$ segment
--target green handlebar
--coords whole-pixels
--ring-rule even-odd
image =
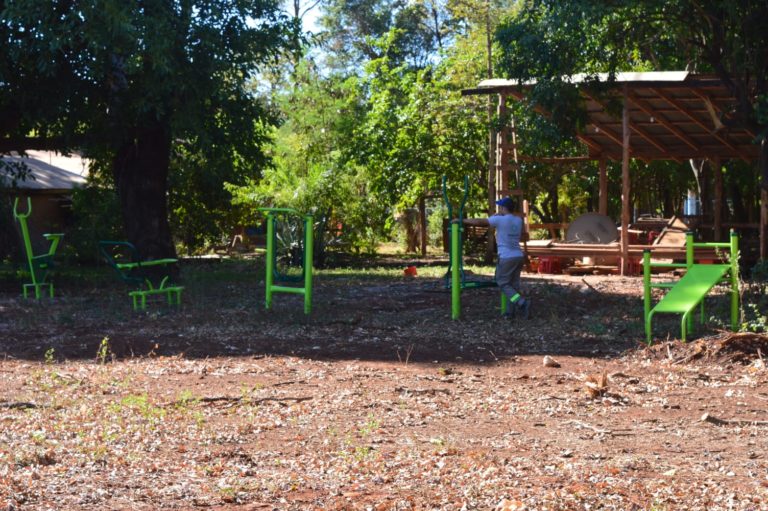
[[[27,196],[27,209],[26,213],[19,213],[17,207],[18,209],[19,198],[17,197],[14,201],[14,206],[13,210],[14,214],[14,218],[19,219],[25,219],[29,217],[32,211],[31,198]]]
[[[258,208],[258,211],[261,211],[269,213],[292,213],[298,215],[302,216],[301,215],[297,210],[290,208],[272,208],[267,207],[263,208]]]
[[[458,219],[463,220],[464,216],[464,210],[469,194],[469,177],[465,175],[464,180],[463,196],[458,211]],[[453,219],[453,206],[448,196],[447,189],[447,178],[444,174],[442,178],[442,193],[444,201],[448,209],[448,215],[451,220]]]

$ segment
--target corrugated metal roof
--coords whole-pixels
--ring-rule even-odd
[[[577,74],[565,80],[577,85],[588,117],[588,122],[577,135],[587,146],[590,157],[620,159],[622,152],[622,135],[621,102],[624,98],[625,84],[631,135],[630,150],[633,157],[645,160],[682,160],[690,158],[733,158],[750,161],[758,157],[758,146],[754,144],[755,134],[746,126],[739,123],[733,112],[736,101],[730,91],[716,76],[691,74],[685,71],[666,71],[662,72],[618,73],[610,87],[590,87],[596,77],[601,82],[608,82],[608,74],[595,75]],[[481,94],[501,94],[517,100],[525,99],[529,89],[536,82],[519,83],[509,80],[483,80],[476,88],[462,91],[464,95]],[[548,115],[541,106],[536,106],[541,113]]]
[[[653,72],[622,72],[615,75],[614,83],[645,82],[683,82],[690,74],[686,71],[655,71]],[[529,86],[535,85],[536,80],[527,81],[520,83],[514,80],[498,79],[488,79],[480,82],[478,88],[487,88]],[[567,77],[563,77],[563,81],[576,84],[588,81],[594,81],[596,79],[601,82],[608,82],[610,77],[608,73],[589,74],[585,73],[579,73]]]
[[[88,160],[77,155],[66,156],[50,151],[27,151],[27,156],[23,157],[16,155],[8,155],[0,157],[4,162],[21,163],[26,165],[34,179],[28,178],[23,181],[17,181],[16,185],[19,189],[34,190],[45,190],[49,191],[60,190],[65,191],[85,185],[88,173]],[[0,179],[8,181],[7,170],[0,166]]]

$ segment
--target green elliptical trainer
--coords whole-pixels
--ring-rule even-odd
[[[457,210],[457,214],[454,218],[454,208],[448,196],[447,189],[447,178],[443,175],[442,184],[442,192],[444,201],[448,211],[448,216],[451,222],[449,233],[449,267],[444,277],[445,287],[451,289],[451,317],[455,320],[460,318],[461,310],[461,290],[492,287],[497,287],[494,280],[468,280],[463,267],[463,230],[464,210],[469,194],[469,177],[464,175],[464,185],[462,199]],[[501,313],[505,315],[508,311],[508,301],[502,292],[501,297]]]

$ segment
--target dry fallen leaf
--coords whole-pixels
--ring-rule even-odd
[[[608,385],[608,379],[607,374],[604,372],[598,375],[588,375],[585,381],[586,389],[591,398],[595,398],[603,395],[607,391]]]
[[[506,499],[501,500],[494,509],[494,511],[523,511],[524,507],[523,503],[519,501],[514,501]]]

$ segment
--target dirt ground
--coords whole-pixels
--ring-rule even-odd
[[[17,280],[0,281],[0,461],[0,510],[305,509],[418,510],[585,510],[768,509],[768,374],[762,357],[768,352],[768,337],[757,335],[733,336],[718,330],[716,321],[696,332],[700,339],[685,345],[673,339],[679,334],[677,318],[660,319],[654,330],[660,341],[650,348],[644,346],[640,278],[525,275],[525,290],[534,302],[530,321],[500,318],[496,290],[464,291],[462,321],[450,321],[449,294],[442,288],[438,269],[422,268],[415,279],[402,278],[402,269],[323,271],[317,276],[314,314],[304,317],[298,296],[277,295],[273,311],[263,310],[263,283],[255,262],[234,263],[197,263],[184,268],[185,299],[180,311],[153,303],[146,313],[132,313],[126,293],[105,276],[70,273],[57,279],[57,299],[38,303],[20,299]],[[722,291],[707,302],[709,315],[727,319],[727,299]],[[559,367],[543,366],[545,355],[553,359]]]

